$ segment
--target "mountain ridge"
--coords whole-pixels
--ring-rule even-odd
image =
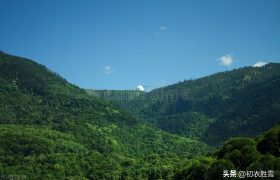
[[[280,129],[277,123],[279,119],[279,89],[280,81],[278,64],[271,64],[259,69],[245,68],[224,73],[202,79],[188,81],[151,92],[125,91],[94,91],[107,96],[108,101],[103,96],[90,95],[84,90],[69,83],[57,74],[30,60],[5,54],[0,54],[0,173],[5,177],[14,177],[33,179],[57,179],[61,178],[78,179],[209,179],[213,180],[220,179],[224,169],[251,170],[264,170],[275,169],[275,176],[279,176],[280,161],[279,156]],[[124,92],[129,93],[125,102],[117,97]],[[218,146],[217,150],[210,145]],[[137,98],[131,100],[130,95]],[[250,130],[246,125],[253,126]],[[262,132],[257,137],[253,135]],[[266,124],[253,124],[257,122]],[[248,137],[235,137],[244,135]],[[231,133],[227,134],[230,127]],[[237,130],[242,131],[239,135]]]
[[[141,95],[134,100],[124,101],[110,97],[114,101],[123,107],[146,120],[150,123],[168,132],[177,134],[201,140],[209,144],[214,145],[220,144],[228,138],[240,135],[254,136],[269,129],[280,121],[279,110],[280,99],[279,95],[280,89],[280,63],[270,63],[262,67],[246,67],[218,73],[194,80],[188,80],[147,92],[141,98]],[[204,122],[203,132],[198,135],[196,130],[203,124],[197,122]],[[99,97],[109,98],[99,93]],[[252,130],[248,127],[253,126]]]
[[[188,138],[170,134],[147,124],[124,109],[115,104],[89,95],[82,89],[69,83],[57,74],[30,60],[1,53],[0,58],[0,137],[0,150],[1,154],[0,163],[0,172],[5,175],[28,175],[27,178],[36,179],[40,178],[55,179],[60,177],[92,179],[115,179],[119,177],[127,177],[134,176],[140,179],[147,178],[155,172],[163,172],[166,166],[171,171],[164,176],[170,176],[173,168],[179,166],[181,157],[188,160],[212,150],[212,148],[204,143]],[[155,163],[158,167],[151,171]]]

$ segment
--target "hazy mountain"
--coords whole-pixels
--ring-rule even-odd
[[[254,136],[267,130],[280,121],[280,64],[275,63],[271,63],[261,67],[246,67],[224,72],[193,80],[189,80],[141,94],[132,99],[126,100],[121,99],[116,96],[108,96],[111,94],[116,94],[116,92],[107,91],[106,96],[102,95],[103,92],[95,91],[99,96],[113,100],[122,106],[146,120],[157,127],[169,132],[204,141],[209,144],[216,145],[220,144],[227,139],[231,137],[243,135],[248,136]],[[121,90],[118,94],[122,93]]]

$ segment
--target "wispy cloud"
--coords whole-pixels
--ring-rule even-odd
[[[154,36],[160,36],[160,33],[158,32],[153,32]]]
[[[104,73],[109,75],[110,74],[114,71],[113,70],[111,66],[105,66],[104,69]]]
[[[165,31],[166,30],[166,26],[160,26],[159,30],[161,31]]]
[[[160,36],[165,30],[166,32],[167,27],[165,26],[160,26],[157,31],[155,31],[152,33],[156,36]]]
[[[255,67],[261,67],[267,64],[268,63],[263,61],[259,61],[257,62],[252,66]]]
[[[234,61],[232,56],[229,54],[227,55],[222,56],[217,59],[218,60],[220,65],[227,66],[231,66],[231,65],[233,62]]]

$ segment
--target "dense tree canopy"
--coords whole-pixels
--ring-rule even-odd
[[[97,96],[112,100],[144,119],[149,123],[165,131],[204,141],[205,143],[213,145],[219,145],[229,138],[242,135],[252,137],[267,130],[278,123],[280,119],[280,64],[276,63],[271,63],[261,67],[246,67],[220,73],[194,80],[189,80],[161,88],[156,89],[150,92],[142,93],[135,91],[124,92],[122,91],[94,91]],[[129,99],[116,98],[123,96],[120,94],[130,94]]]
[[[210,146],[198,141],[166,133],[147,124],[127,111],[110,102],[89,95],[83,90],[71,84],[45,67],[30,60],[1,53],[0,58],[0,150],[1,154],[0,167],[1,175],[24,175],[32,179],[37,179],[41,177],[48,179],[56,179],[60,177],[81,177],[92,179],[114,179],[134,177],[151,178],[171,176],[175,167],[179,165],[182,157],[188,160],[210,150]]]
[[[279,177],[280,161],[280,129],[279,125],[253,139],[242,137],[228,138],[237,135],[254,135],[272,127],[279,119],[279,64],[270,64],[262,68],[246,68],[218,74],[197,80],[190,80],[148,93],[136,91],[86,91],[69,83],[64,79],[44,66],[27,59],[13,56],[0,52],[0,177],[6,179],[136,179],[222,179],[224,170],[275,170],[275,176]],[[203,142],[216,145],[221,144],[217,150]],[[118,98],[125,92],[127,97]],[[97,97],[88,94],[99,93]]]

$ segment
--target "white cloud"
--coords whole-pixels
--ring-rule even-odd
[[[233,62],[233,57],[229,54],[218,58],[217,60],[218,60],[220,65],[226,66],[230,66]]]
[[[114,71],[113,70],[111,66],[105,66],[104,69],[104,73],[106,74],[110,74]]]
[[[267,62],[260,61],[256,62],[253,66],[254,67],[261,67],[267,64]]]
[[[157,31],[156,31],[152,33],[156,36],[160,36],[163,32],[164,33],[165,30],[166,32],[167,27],[163,25],[164,26],[160,26]]]

